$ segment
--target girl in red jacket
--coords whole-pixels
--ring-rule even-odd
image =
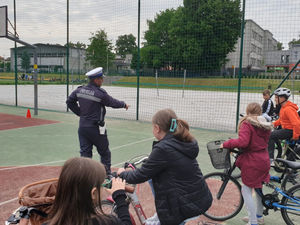
[[[247,225],[251,225],[264,224],[263,214],[263,207],[261,197],[256,193],[256,206],[253,198],[252,197],[252,193],[254,189],[262,189],[262,182],[269,182],[270,177],[269,173],[270,167],[268,150],[267,150],[270,133],[273,125],[262,116],[262,111],[261,106],[257,103],[249,103],[246,109],[246,115],[240,122],[238,128],[238,139],[231,139],[223,143],[222,147],[230,149],[239,148],[243,153],[238,158],[236,162],[237,167],[239,167],[241,171],[241,178],[243,183],[242,188],[242,193],[248,213],[248,217],[243,218],[243,221],[248,222]]]

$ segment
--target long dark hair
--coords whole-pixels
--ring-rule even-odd
[[[102,164],[92,159],[80,157],[75,157],[66,161],[62,169],[59,179],[55,199],[49,218],[50,218],[49,225],[83,225],[87,219],[89,219],[97,214],[95,211],[95,204],[92,199],[91,194],[92,189],[96,187],[99,192],[99,198],[97,204],[101,210],[100,190],[101,186],[106,176],[105,168]]]
[[[177,118],[177,116],[175,112],[171,109],[164,109],[159,111],[153,116],[152,121],[153,124],[157,124],[163,131],[167,133],[169,132],[170,134],[170,129],[172,121],[172,119],[176,119],[177,127],[173,133],[172,134],[177,138],[182,141],[187,142],[192,142],[194,139],[189,130],[189,126],[187,122],[184,120]]]

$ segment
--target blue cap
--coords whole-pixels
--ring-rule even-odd
[[[103,73],[103,69],[102,67],[98,67],[86,73],[85,75],[91,79],[93,78],[100,77],[105,77]]]

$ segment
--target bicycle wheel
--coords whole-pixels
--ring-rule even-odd
[[[281,208],[281,213],[283,218],[287,225],[299,225],[300,215],[300,211],[296,211],[299,210],[300,210],[300,185],[296,185],[287,191],[288,195],[294,199],[298,202],[298,204],[294,202],[288,198],[284,197],[281,202],[281,205],[288,207],[292,207],[296,209],[298,210],[289,209],[285,208]]]
[[[297,171],[297,173],[290,173],[285,176],[283,180],[281,185],[281,189],[285,191],[290,189],[291,187],[295,185],[300,184],[300,175]]]
[[[101,207],[104,213],[104,214],[117,216],[116,211],[115,212],[116,208],[116,205],[110,201],[106,200],[102,200],[101,203]]]
[[[211,173],[204,176],[204,178],[212,194],[213,198],[212,206],[204,213],[205,216],[211,219],[218,221],[223,221],[231,218],[238,214],[242,208],[244,201],[241,192],[241,186],[237,180],[230,176],[224,173],[216,172],[215,173]],[[220,195],[220,197],[217,196]]]

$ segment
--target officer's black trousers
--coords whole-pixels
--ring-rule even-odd
[[[79,139],[80,145],[80,156],[92,158],[93,153],[92,151],[93,145],[95,145],[99,154],[101,159],[101,163],[104,164],[107,173],[110,173],[111,163],[111,153],[109,149],[109,142],[107,137],[107,133],[106,131],[104,135],[100,135],[99,128],[97,127],[79,127],[78,132]]]

